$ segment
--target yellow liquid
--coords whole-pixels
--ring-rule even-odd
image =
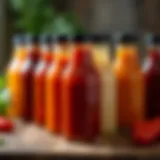
[[[19,117],[21,115],[22,103],[21,104],[22,99],[21,94],[22,96],[21,83],[21,78],[20,74],[21,68],[23,64],[23,62],[26,57],[26,52],[25,48],[20,48],[16,49],[13,55],[13,57],[8,67],[6,75],[7,81],[7,86],[10,92],[11,96],[11,102],[8,111],[8,115],[11,117]]]
[[[111,133],[115,133],[117,129],[117,117],[116,92],[116,83],[112,65],[110,59],[109,53],[109,49],[102,45],[98,45],[94,47],[93,48],[93,57],[95,64],[98,69],[100,75],[101,83],[101,132],[102,136],[106,136],[106,135]]]

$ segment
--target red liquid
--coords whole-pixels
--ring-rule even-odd
[[[145,74],[146,90],[146,115],[148,119],[157,117],[155,116],[160,116],[160,51],[157,51],[159,50],[155,48],[150,51],[148,59],[146,66]]]
[[[52,61],[52,56],[53,56],[51,52],[49,54],[49,52],[47,53],[41,53],[43,54],[41,60],[38,64],[35,70],[34,75],[34,119],[36,123],[40,125],[44,125],[45,123],[45,95],[46,97],[45,90],[46,85],[45,87],[46,74],[47,70],[50,65]]]
[[[99,111],[100,107],[99,88],[99,77],[97,73],[92,64],[91,55],[87,52],[83,50],[78,50],[74,55],[72,61],[72,63],[68,68],[64,74],[63,83],[63,133],[66,138],[76,140],[92,140],[96,138],[98,136],[99,132]]]
[[[27,58],[22,67],[21,74],[23,90],[23,98],[22,115],[22,119],[26,120],[24,121],[29,121],[33,120],[33,106],[34,108],[33,101],[33,91],[34,84],[33,86],[34,78],[33,80],[34,74],[34,70],[37,63],[38,63],[40,54],[38,48],[34,49],[29,53]]]

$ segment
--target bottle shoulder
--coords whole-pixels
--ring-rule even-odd
[[[91,80],[93,81],[97,81],[95,82],[99,81],[99,77],[100,79],[98,72],[97,72],[93,70],[88,71],[84,69],[86,68],[77,67],[73,67],[69,66],[65,71],[63,75],[63,80],[70,84],[84,84],[89,81]]]
[[[32,61],[30,60],[25,60],[22,66],[21,71],[23,73],[27,72],[31,70],[33,70],[33,66],[34,66]]]
[[[34,73],[36,77],[37,76],[42,74],[46,71],[47,67],[47,64],[43,61],[41,61],[36,65]]]
[[[16,58],[10,62],[8,66],[8,71],[13,71],[19,69],[21,63],[19,59]]]

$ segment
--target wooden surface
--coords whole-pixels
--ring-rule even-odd
[[[92,144],[86,144],[75,142],[69,142],[61,137],[55,136],[54,136],[46,131],[42,128],[40,128],[32,124],[28,125],[25,125],[20,122],[15,122],[17,123],[16,130],[13,134],[2,134],[0,135],[0,139],[4,139],[5,141],[4,145],[0,145],[0,153],[14,154],[19,155],[24,154],[53,155],[75,156],[108,156],[110,157],[115,156],[119,157],[126,156],[132,156],[145,157],[160,156],[160,146],[156,145],[156,146],[141,148],[143,147],[137,147],[131,144],[130,143],[129,141],[122,138],[118,138],[113,141],[111,140],[112,138],[107,142]]]

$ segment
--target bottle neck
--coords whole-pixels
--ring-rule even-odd
[[[53,50],[52,45],[46,44],[42,44],[40,50],[41,54],[40,52],[41,56],[41,60],[46,61],[44,62],[50,63],[52,61],[53,57],[53,53],[52,48]]]
[[[25,45],[16,44],[13,49],[13,56],[12,54],[13,58],[12,56],[13,60],[14,58],[18,58],[20,60],[24,60],[25,59],[27,54],[27,50]]]
[[[148,57],[154,62],[155,62],[159,63],[160,61],[160,45],[150,45],[148,48]]]
[[[136,45],[130,44],[126,45],[122,44],[120,44],[117,46],[116,53],[117,51],[117,56],[122,55],[120,54],[124,54],[127,53],[125,54],[133,52],[136,53],[138,52],[138,47]]]
[[[138,53],[138,47],[136,45],[132,45],[133,44],[129,45],[120,45],[118,46],[116,51],[117,55],[116,60],[123,66],[127,69],[139,69],[140,67]]]
[[[74,42],[76,43],[71,43],[70,46],[70,51],[72,54],[76,52],[78,50],[84,49],[85,50],[89,50],[87,51],[91,52],[93,48],[93,44],[90,42],[83,42],[85,43],[81,42]]]
[[[73,61],[71,61],[74,67],[89,68],[93,67],[93,64],[91,52],[85,48],[77,48],[77,50],[73,53],[72,60]]]
[[[102,66],[103,64],[103,66],[106,65],[110,64],[110,49],[109,45],[105,44],[95,44],[93,47],[93,59],[95,63],[95,64],[100,65]]]
[[[149,53],[153,51],[159,52],[160,54],[160,45],[149,45],[148,50]]]
[[[34,45],[28,45],[27,48],[27,56],[28,60],[34,61],[35,63],[39,61],[41,55],[39,46],[36,44]]]
[[[55,62],[61,65],[61,64],[66,63],[67,63],[67,62],[69,59],[71,54],[69,48],[69,44],[67,43],[58,43],[60,44],[55,44],[54,47],[54,52]]]

